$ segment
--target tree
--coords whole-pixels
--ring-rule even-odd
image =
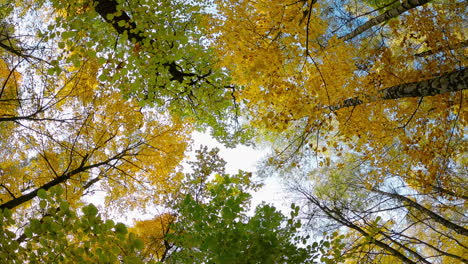
[[[344,228],[348,230],[346,235],[344,253],[350,263],[441,263],[468,262],[465,252],[467,232],[465,225],[466,197],[455,197],[455,193],[447,194],[442,198],[440,192],[419,193],[413,189],[398,176],[389,177],[386,182],[371,188],[367,185],[364,176],[370,168],[365,166],[356,166],[356,160],[348,157],[348,168],[338,168],[331,166],[327,170],[317,171],[309,176],[313,181],[306,184],[302,178],[292,188],[303,196],[304,201],[308,206],[309,219],[315,223],[320,223],[326,229]],[[321,213],[310,214],[317,211]]]
[[[158,199],[158,193],[162,190],[169,192],[179,181],[168,177],[183,158],[192,127],[191,123],[180,118],[142,106],[133,98],[124,99],[112,83],[99,80],[101,70],[99,60],[96,56],[77,51],[66,53],[52,52],[42,47],[59,48],[53,45],[52,40],[42,42],[34,35],[23,35],[15,33],[16,23],[25,22],[12,19],[2,24],[1,74],[2,78],[2,87],[0,95],[0,109],[1,152],[4,159],[0,165],[0,208],[16,209],[28,207],[40,189],[46,190],[58,184],[65,188],[67,201],[74,206],[83,195],[99,190],[107,191],[107,205],[119,210],[138,207],[143,208],[146,202]],[[38,41],[35,47],[30,45],[31,41]]]
[[[37,194],[40,189],[47,190],[56,185],[62,185],[66,190],[66,197],[71,204],[79,200],[82,195],[95,189],[93,185],[99,182],[99,189],[108,191],[108,204],[119,205],[120,209],[140,206],[147,201],[155,199],[158,190],[168,191],[175,182],[167,176],[176,168],[183,157],[191,126],[182,123],[176,118],[160,116],[140,107],[132,100],[123,101],[119,92],[96,80],[96,68],[92,59],[79,68],[57,77],[44,78],[42,83],[25,81],[15,86],[6,86],[2,98],[7,110],[9,102],[17,102],[17,110],[4,113],[2,123],[10,123],[2,130],[10,137],[0,140],[2,154],[5,159],[1,165],[1,179],[0,208],[11,209],[28,204]]]
[[[215,65],[216,61],[208,45],[209,40],[205,37],[204,22],[209,1],[143,1],[87,0],[70,3],[61,1],[21,1],[15,2],[15,12],[10,15],[12,22],[23,22],[33,18],[42,23],[32,25],[28,29],[29,38],[12,35],[8,38],[36,44],[35,50],[52,50],[46,57],[36,55],[37,51],[32,52],[26,47],[6,47],[9,51],[23,58],[37,57],[51,64],[50,73],[61,73],[64,63],[79,67],[83,61],[83,56],[96,60],[99,81],[118,89],[127,97],[135,98],[141,105],[149,105],[161,112],[169,111],[182,119],[188,118],[200,129],[211,128],[213,135],[229,143],[230,136],[236,134],[235,127],[236,117],[238,109],[233,97],[234,87],[229,85],[229,79],[222,69]]]
[[[176,220],[176,217],[170,213],[164,213],[160,215],[157,215],[154,219],[139,221],[131,228],[131,231],[135,233],[139,238],[143,240],[145,245],[143,252],[144,259],[150,261],[154,260],[159,261],[163,261],[169,256],[169,252],[174,249],[174,244],[168,241],[168,237],[175,231],[171,229],[173,224]]]
[[[10,263],[38,262],[71,263],[204,263],[314,263],[318,260],[325,263],[337,263],[343,260],[341,256],[342,237],[335,234],[324,236],[320,242],[311,243],[310,238],[299,233],[301,223],[297,218],[299,207],[291,204],[291,217],[286,217],[270,205],[264,204],[259,205],[253,214],[249,213],[250,207],[250,192],[261,185],[251,182],[251,174],[240,171],[237,175],[215,174],[224,171],[225,162],[217,156],[217,149],[209,151],[204,147],[197,154],[198,161],[192,163],[193,172],[186,174],[178,193],[166,193],[175,198],[169,213],[164,213],[151,220],[139,221],[129,230],[124,224],[104,219],[92,203],[77,209],[72,206],[64,199],[65,189],[59,185],[52,187],[47,191],[40,189],[36,198],[28,219],[18,218],[15,212],[6,208],[0,211],[0,257]]]
[[[111,220],[103,220],[96,207],[92,203],[81,208],[82,213],[76,212],[62,196],[65,190],[59,186],[55,186],[47,192],[41,189],[38,199],[39,205],[38,211],[40,217],[31,218],[23,229],[24,233],[15,239],[16,235],[12,230],[23,224],[13,218],[11,210],[3,208],[0,213],[0,255],[3,261],[9,263],[120,263],[143,263],[140,253],[144,243],[133,234],[128,232],[127,227],[121,223],[116,223]]]
[[[308,237],[299,234],[301,223],[297,218],[299,207],[292,205],[291,217],[286,217],[272,206],[265,204],[258,205],[253,214],[249,213],[251,196],[249,192],[256,190],[260,186],[251,181],[251,174],[241,171],[236,175],[229,175],[224,172],[225,162],[217,156],[218,149],[209,150],[203,148],[197,151],[197,161],[191,163],[193,172],[185,175],[184,181],[173,203],[170,211],[157,216],[151,220],[137,222],[133,230],[146,242],[146,257],[166,263],[313,263],[318,260],[327,263],[339,263],[342,259],[340,255],[341,239],[337,235],[324,237],[320,242],[311,243]]]
[[[44,232],[50,239],[40,240],[38,223],[62,225],[61,210],[48,209],[43,192],[61,187],[68,206],[78,208],[83,196],[96,190],[107,191],[106,204],[121,211],[154,203],[168,211],[135,226],[135,230],[148,245],[136,257],[146,261],[234,263],[239,260],[303,263],[320,259],[325,262],[341,261],[346,256],[350,262],[421,262],[466,261],[466,205],[466,110],[463,103],[467,83],[466,56],[465,3],[457,0],[442,2],[418,0],[398,1],[275,1],[269,0],[163,1],[79,0],[72,3],[54,0],[10,1],[0,5],[0,153],[4,159],[0,164],[0,208],[11,226],[3,228],[14,254],[22,254],[31,244],[33,255],[40,251],[59,252],[63,243],[71,246],[95,232],[85,225],[71,230],[71,235]],[[272,141],[275,149],[266,164],[278,172],[302,173],[317,184],[312,190],[296,188],[310,208],[317,210],[336,231],[319,244],[310,244],[300,233],[299,209],[295,205],[290,219],[266,204],[259,206],[253,216],[248,215],[250,191],[256,188],[247,172],[229,177],[224,171],[223,162],[214,152],[200,151],[201,159],[192,174],[184,175],[176,170],[184,155],[192,129],[210,129],[214,136],[228,145],[244,142],[252,135],[239,130],[238,114],[264,139]],[[96,217],[94,206],[86,206],[83,219]],[[86,258],[101,255],[97,252],[78,249]],[[124,233],[122,227],[111,225],[105,230]],[[304,206],[308,220],[316,220],[316,216]],[[341,240],[347,243],[345,256],[341,256]],[[22,235],[14,238],[10,230],[17,227]],[[116,258],[124,260],[126,253],[114,251]],[[82,221],[81,216],[71,216],[70,221]],[[32,254],[23,258],[35,262]],[[440,245],[439,240],[456,246]]]
[[[348,230],[348,256],[353,256],[356,263],[369,262],[397,262],[417,263],[467,261],[463,251],[466,246],[466,198],[466,138],[465,134],[466,114],[464,99],[468,85],[465,50],[466,32],[460,25],[466,18],[463,11],[467,4],[457,1],[436,2],[424,1],[362,1],[358,3],[349,1],[251,1],[219,0],[220,19],[212,24],[218,55],[223,58],[220,63],[231,72],[234,84],[245,86],[237,95],[244,104],[250,125],[256,127],[262,138],[272,141],[274,151],[265,164],[274,168],[269,170],[285,176],[304,175],[315,187],[304,189],[305,182],[298,183],[294,189],[306,199],[305,216],[316,224],[326,218],[327,229]],[[437,243],[441,236],[448,246]]]
[[[0,164],[0,208],[12,226],[4,226],[6,246],[0,250],[3,255],[9,250],[20,255],[7,257],[17,262],[39,261],[114,262],[118,260],[134,261],[133,242],[141,244],[127,235],[122,225],[102,221],[96,214],[94,206],[87,206],[83,211],[86,217],[81,218],[72,212],[81,205],[84,195],[98,191],[106,192],[106,209],[113,210],[143,209],[149,201],[163,205],[163,198],[179,187],[181,174],[174,173],[184,155],[193,126],[202,129],[211,127],[214,135],[230,143],[228,123],[234,121],[236,108],[232,93],[234,87],[228,86],[228,78],[222,70],[215,67],[213,57],[203,38],[204,1],[188,3],[172,1],[131,1],[78,1],[73,3],[40,1],[12,1],[0,5],[0,73],[2,85],[0,93],[0,151],[4,159]],[[44,191],[52,191],[63,187],[63,200],[55,201],[71,210],[48,208],[44,199]],[[8,230],[17,227],[24,234],[17,237]],[[129,241],[114,241],[111,232],[123,233],[117,239]],[[38,257],[34,254],[48,253],[53,259]],[[97,227],[89,226],[86,218],[92,218]],[[68,228],[67,222],[76,225]]]
[[[347,2],[340,8],[334,2],[296,1],[286,2],[264,1],[227,1],[218,1],[221,18],[211,26],[217,38],[216,46],[222,63],[232,74],[234,83],[245,87],[237,95],[246,105],[246,113],[252,125],[263,131],[286,137],[289,142],[286,146],[281,144],[277,152],[284,154],[275,160],[280,163],[294,155],[302,153],[315,153],[324,164],[329,163],[328,154],[349,151],[360,153],[383,169],[391,169],[394,174],[407,175],[409,181],[435,185],[436,181],[444,185],[452,178],[446,169],[455,165],[461,156],[465,118],[462,90],[466,90],[468,79],[462,49],[445,49],[435,56],[422,57],[414,55],[425,49],[436,49],[449,43],[459,43],[465,40],[460,24],[462,17],[458,16],[464,5],[458,2],[437,4],[422,2],[406,2],[393,8],[401,11],[395,12],[391,9],[373,18],[372,12],[361,14]],[[332,19],[336,14],[347,14],[351,24],[356,23],[357,33],[352,33],[344,29],[348,24],[337,25]],[[374,171],[369,176],[369,183],[385,180],[385,174]],[[389,25],[380,29],[380,35],[368,33],[378,21]],[[390,148],[409,155],[393,156],[391,161],[385,157]],[[409,168],[421,170],[421,174],[405,173]],[[339,8],[336,12],[326,12],[332,8]],[[357,8],[361,8],[366,3],[360,3]]]

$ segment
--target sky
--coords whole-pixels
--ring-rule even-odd
[[[272,177],[264,178],[259,178],[256,173],[256,167],[259,161],[268,153],[268,149],[256,149],[252,147],[244,146],[237,146],[236,148],[230,149],[226,148],[206,133],[194,132],[193,137],[194,141],[193,146],[194,149],[198,149],[200,145],[204,145],[210,148],[216,147],[220,149],[219,155],[227,162],[226,167],[226,172],[230,174],[235,174],[239,170],[252,172],[255,180],[261,181],[265,184],[260,190],[252,194],[252,207],[255,208],[255,206],[263,201],[273,205],[285,214],[289,212],[289,204],[287,204],[287,194],[283,189],[280,179]]]
[[[225,171],[229,174],[236,174],[238,170],[252,172],[255,181],[264,183],[263,187],[256,192],[252,194],[251,213],[253,213],[256,206],[263,202],[272,205],[281,211],[285,215],[289,215],[290,205],[287,192],[283,190],[280,178],[271,177],[261,178],[257,176],[256,171],[257,164],[269,151],[265,149],[255,149],[254,147],[242,146],[238,146],[232,149],[227,148],[206,133],[194,132],[193,139],[192,150],[188,154],[188,160],[195,159],[195,150],[199,149],[201,145],[206,146],[210,149],[215,148],[219,149],[219,156],[227,162]],[[157,207],[148,209],[146,214],[136,211],[130,211],[124,215],[117,215],[111,212],[110,217],[117,221],[125,223],[127,225],[132,226],[135,220],[146,220],[154,218],[158,213]],[[101,208],[104,206],[104,201],[105,193],[97,192],[95,194],[84,199],[86,203],[92,203]]]

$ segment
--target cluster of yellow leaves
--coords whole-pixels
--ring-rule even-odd
[[[2,154],[5,159],[1,164],[1,181],[10,192],[2,191],[0,195],[0,202],[5,202],[40,187],[56,178],[66,175],[83,166],[97,165],[85,171],[73,174],[64,184],[66,199],[72,204],[78,201],[88,187],[88,183],[97,180],[92,189],[107,191],[106,203],[118,209],[142,207],[148,202],[158,201],[159,193],[172,192],[178,185],[181,176],[174,172],[183,158],[192,127],[186,120],[181,120],[140,107],[136,101],[124,99],[119,91],[97,80],[98,64],[94,59],[85,60],[79,68],[72,68],[56,77],[50,77],[44,81],[42,91],[32,97],[42,110],[32,117],[43,121],[28,121],[22,126],[15,125],[2,132],[15,138],[14,142],[1,139]],[[12,99],[20,99],[15,92]]]
[[[0,57],[0,118],[10,118],[18,115],[18,108],[20,103],[17,99],[18,85],[20,85],[20,76],[16,71],[12,71],[7,63]],[[11,188],[13,192],[17,192],[19,188],[14,185],[15,181],[11,179],[9,175],[20,170],[20,164],[16,164],[9,158],[14,155],[14,154],[7,150],[7,149],[16,147],[14,134],[10,132],[15,128],[13,122],[0,122],[0,141],[9,147],[1,150],[0,151],[3,161],[0,165],[0,182],[7,188]],[[11,198],[11,195],[7,193],[0,195],[0,201],[4,201]]]
[[[235,83],[244,87],[238,94],[238,98],[247,105],[247,114],[253,126],[278,133],[286,133],[300,122],[307,122],[306,129],[296,132],[311,135],[302,144],[312,144],[315,152],[326,154],[318,145],[340,152],[344,148],[361,153],[366,163],[377,169],[368,174],[369,186],[383,182],[388,175],[401,175],[418,188],[440,182],[449,182],[447,167],[463,150],[459,144],[460,136],[464,130],[466,112],[461,106],[462,94],[447,94],[423,98],[405,98],[397,100],[379,100],[379,90],[401,84],[422,81],[466,65],[466,59],[456,51],[441,57],[435,56],[422,59],[414,55],[422,49],[434,49],[452,43],[459,43],[466,38],[466,29],[462,28],[459,14],[464,6],[454,1],[412,10],[408,14],[389,21],[391,35],[384,46],[371,38],[355,42],[349,41],[345,42],[334,35],[327,33],[327,24],[320,12],[327,7],[325,3],[314,3],[311,8],[309,1],[227,1],[219,0],[218,6],[223,19],[213,25],[214,31],[221,34],[217,36],[216,49],[221,59],[219,64],[231,71]],[[346,99],[358,98],[365,103],[354,107],[339,107]],[[421,172],[417,178],[411,170]],[[314,142],[316,134],[321,142]]]
[[[87,61],[82,62],[78,68],[72,66],[68,68],[69,76],[62,76],[64,85],[61,88],[56,94],[57,97],[72,97],[77,99],[80,103],[84,105],[88,105],[92,103],[97,88],[99,83],[97,79],[97,74],[100,66],[95,58]],[[64,100],[57,105],[62,106],[66,101]]]
[[[297,23],[303,16],[302,2],[291,5],[275,1],[220,1],[219,8],[226,18],[221,29],[222,33],[217,40],[217,50],[221,60],[220,65],[229,69],[236,83],[246,87],[238,95],[239,99],[245,99],[254,120],[261,121],[252,123],[284,131],[283,123],[301,118],[311,110],[314,103],[315,93],[310,93],[304,82],[312,78],[305,73],[312,69],[306,66],[302,71],[299,67],[307,64],[303,57],[305,53],[304,48],[296,44],[305,43],[306,36],[297,33],[303,31],[304,23]],[[314,20],[309,33],[311,39],[323,33],[325,24]],[[310,42],[309,49],[318,49],[319,47],[317,43]],[[280,121],[270,123],[275,125],[270,125],[267,119]],[[298,86],[303,86],[303,89],[293,89]],[[287,107],[300,106],[293,109]],[[303,107],[309,103],[310,107]]]
[[[222,34],[217,39],[217,50],[221,58],[220,65],[230,70],[235,82],[245,87],[238,93],[238,98],[246,102],[253,125],[280,132],[285,130],[291,121],[307,118],[313,120],[322,114],[324,108],[342,102],[355,89],[349,82],[354,82],[353,75],[355,68],[353,59],[357,54],[355,48],[334,37],[324,44],[316,40],[325,32],[327,23],[319,18],[320,7],[317,3],[311,8],[302,2],[288,3],[272,1],[244,1],[234,2],[220,1],[220,10],[225,16],[221,30]],[[323,45],[329,46],[325,53]],[[307,12],[312,12],[310,21]],[[309,29],[305,30],[307,23]]]
[[[81,14],[86,12],[90,12],[94,3],[90,0],[80,0],[76,1],[64,3],[58,2],[53,1],[54,7],[56,9],[56,13],[58,16],[65,17],[69,17]]]
[[[466,236],[456,234],[452,234],[449,236],[441,236],[440,233],[435,232],[430,228],[425,228],[420,226],[415,232],[414,236],[422,237],[431,244],[439,245],[439,249],[450,254],[457,256],[459,256],[464,259],[468,259],[468,253],[465,247],[461,246],[467,244],[468,240]],[[448,256],[441,256],[440,259],[441,259],[440,263],[445,263],[449,264],[459,260],[457,260]],[[430,248],[425,248],[425,254],[430,255],[436,255],[439,253],[435,250]],[[447,230],[441,227],[442,232],[447,231]]]
[[[19,73],[14,70],[0,57],[0,101],[2,105],[0,109],[0,118],[6,118],[14,116],[17,114],[17,108],[19,105],[19,101],[15,100],[18,92],[18,87],[21,82],[21,77]]]
[[[150,259],[160,260],[168,249],[165,243],[168,234],[174,232],[170,229],[170,225],[176,220],[175,216],[169,213],[164,213],[150,220],[137,221],[134,227],[131,228],[130,231],[135,233],[139,238],[143,240],[145,246],[143,254],[145,255],[145,258]]]

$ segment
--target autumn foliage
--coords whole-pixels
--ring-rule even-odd
[[[465,1],[391,0],[338,1],[294,0],[227,0],[161,1],[81,0],[72,2],[53,0],[8,1],[0,4],[0,199],[0,258],[16,263],[56,262],[201,263],[386,263],[467,263],[467,191],[466,90],[468,86],[466,11]],[[216,150],[196,150],[196,160],[183,167],[188,151],[192,151],[191,133],[195,130],[206,132],[228,147],[245,144],[266,146],[270,151],[259,167],[259,174],[284,178],[295,202],[289,218],[266,203],[250,210],[251,194],[260,188],[251,173],[228,174]],[[106,218],[135,210],[142,211],[159,208],[152,220],[136,220],[132,229]],[[87,203],[96,194],[102,194],[103,209]]]
[[[220,63],[231,71],[235,83],[246,87],[239,94],[239,99],[245,102],[253,125],[275,132],[284,132],[294,144],[308,149],[320,156],[321,164],[330,165],[329,156],[342,153],[345,149],[359,153],[368,163],[385,171],[373,170],[367,175],[369,184],[380,184],[387,174],[403,175],[420,189],[439,181],[445,186],[455,183],[446,170],[460,158],[464,148],[457,147],[466,121],[462,105],[462,92],[455,92],[466,88],[466,72],[463,68],[463,49],[441,51],[442,57],[433,56],[421,58],[417,55],[419,51],[434,49],[446,43],[457,43],[463,41],[460,17],[456,16],[463,5],[456,3],[437,4],[426,6],[396,20],[389,20],[388,28],[382,29],[383,36],[362,37],[358,40],[346,41],[344,37],[323,11],[327,4],[304,1],[291,3],[274,1],[219,1],[219,9],[223,15],[218,23],[223,25],[213,29],[221,34],[217,39],[218,52],[221,58]],[[442,78],[455,71],[460,74],[453,83]],[[439,76],[436,84],[423,82]],[[434,31],[435,24],[444,31]],[[387,155],[397,151],[402,155]]]
[[[221,15],[211,24],[220,65],[228,69],[235,83],[244,88],[236,94],[245,107],[250,126],[255,126],[261,134],[259,138],[272,142],[274,150],[265,165],[290,175],[309,175],[304,178],[313,186],[305,188],[304,183],[296,182],[295,191],[333,223],[350,228],[353,237],[361,237],[368,243],[350,238],[349,255],[358,262],[390,262],[396,261],[429,263],[436,260],[451,261],[467,261],[462,249],[466,233],[466,218],[462,212],[466,209],[466,122],[465,91],[467,87],[466,50],[463,44],[466,40],[466,31],[461,26],[467,17],[463,15],[467,4],[457,1],[432,2],[428,1],[389,2],[384,1],[353,3],[345,1],[221,1],[217,2]],[[448,248],[434,244],[438,233],[451,241]],[[404,217],[391,215],[399,211],[394,206],[401,206]],[[393,257],[381,257],[388,253]]]

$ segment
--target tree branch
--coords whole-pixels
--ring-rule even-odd
[[[468,200],[468,196],[464,194],[462,194],[456,193],[447,189],[445,189],[441,187],[433,185],[430,186],[436,191],[441,193],[446,194],[459,198],[466,200]]]
[[[32,59],[47,63],[47,64],[51,64],[50,63],[42,59],[28,54],[24,54],[22,50],[16,49],[5,44],[0,41],[0,47],[7,51],[16,55],[22,58],[27,59]]]
[[[450,44],[446,46],[440,47],[422,52],[416,54],[413,56],[420,57],[425,57],[431,55],[436,54],[443,51],[448,50],[454,50],[462,48],[466,48],[468,45],[468,40],[467,40],[451,45]]]
[[[88,157],[86,154],[83,158],[80,165],[75,169],[68,172],[60,176],[55,178],[39,187],[29,193],[23,195],[0,205],[0,210],[6,208],[11,209],[31,200],[37,196],[37,192],[41,189],[47,190],[54,186],[58,185],[65,182],[75,175],[103,165],[109,164],[111,161],[122,158],[126,153],[129,150],[127,149],[110,158],[101,162],[90,165],[84,166],[88,159]]]
[[[468,236],[468,229],[458,225],[446,219],[430,210],[416,202],[406,197],[396,193],[392,193],[383,191],[375,188],[373,188],[372,191],[390,197],[399,201],[405,203],[414,208],[420,211],[429,217],[436,222],[452,230],[461,235]]]
[[[317,200],[314,202],[308,197],[309,201],[310,201],[320,208],[327,216],[336,221],[360,233],[364,237],[372,237],[372,235],[367,232],[363,229],[350,221],[348,221],[337,211],[324,206],[320,204]],[[375,238],[372,243],[381,248],[402,261],[403,263],[416,264],[416,263],[407,257],[402,253],[396,249],[392,247],[386,243]],[[418,255],[420,260],[422,257]]]
[[[350,33],[346,35],[339,37],[345,41],[350,40],[354,38],[365,31],[381,23],[389,20],[392,18],[396,17],[405,12],[409,10],[425,4],[432,0],[403,0],[403,2],[397,6],[389,10],[382,14],[370,19],[365,23],[354,30]]]
[[[13,199],[15,199],[16,198],[14,194],[3,184],[0,184],[0,186],[4,188]]]

